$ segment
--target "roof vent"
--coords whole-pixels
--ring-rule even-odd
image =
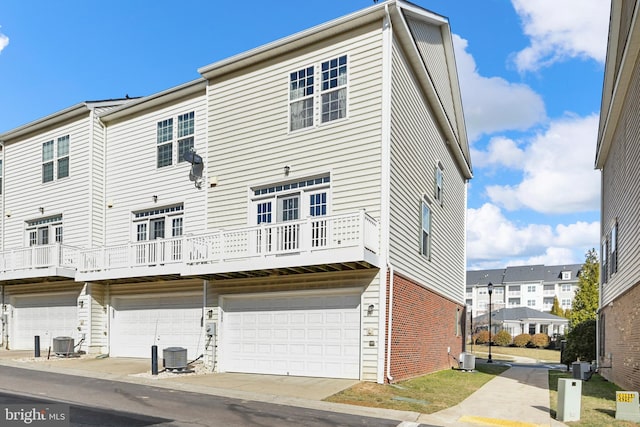
[[[180,347],[169,347],[164,349],[163,350],[164,368],[168,370],[182,370],[186,369],[187,365],[187,349]]]

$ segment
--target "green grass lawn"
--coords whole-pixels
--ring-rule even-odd
[[[458,404],[495,376],[505,371],[507,367],[498,365],[476,364],[476,371],[471,372],[449,369],[390,385],[365,382],[361,383],[330,397],[324,400],[332,402],[390,409],[419,412],[428,414],[439,411]]]
[[[638,424],[626,421],[615,420],[616,404],[616,391],[621,390],[618,386],[605,380],[599,374],[595,374],[587,381],[582,381],[581,413],[580,421],[572,422],[566,422],[567,425],[585,427],[603,427],[607,426],[626,427],[637,426]],[[557,391],[559,378],[572,378],[571,372],[549,370],[550,405],[552,418],[556,418],[557,404]]]
[[[560,351],[556,350],[539,349],[534,348],[506,347],[492,346],[492,357],[495,359],[511,360],[511,358],[501,356],[518,356],[531,358],[544,363],[560,363]],[[488,346],[482,345],[473,345],[473,353],[477,356],[475,357],[487,358],[488,354]],[[471,347],[467,344],[467,350],[470,351]]]

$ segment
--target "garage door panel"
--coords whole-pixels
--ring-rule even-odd
[[[116,298],[112,301],[113,309],[111,324],[111,355],[119,357],[151,357],[151,345],[157,345],[159,356],[162,357],[162,349],[169,347],[182,347],[187,348],[187,356],[190,361],[201,355],[204,346],[201,323],[202,313],[202,299],[199,295],[191,296],[163,296],[141,295],[136,297]]]
[[[223,346],[223,370],[229,371],[287,375],[318,376],[349,378],[359,378],[360,354],[360,325],[359,294],[295,297],[231,298],[224,301]],[[259,344],[254,348],[244,347],[248,342]]]
[[[72,336],[78,343],[77,331],[78,321],[77,304],[78,292],[70,292],[61,294],[35,295],[17,295],[12,297],[13,313],[13,325],[9,340],[9,344],[11,349],[30,350],[34,348],[34,336],[40,336],[41,347],[52,345],[53,338],[60,336]]]

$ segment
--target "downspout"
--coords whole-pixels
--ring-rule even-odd
[[[391,367],[392,322],[393,314],[392,306],[393,298],[393,285],[394,269],[391,263],[389,254],[390,238],[390,210],[391,188],[391,110],[393,29],[388,4],[385,4],[385,17],[383,21],[382,60],[382,85],[381,104],[382,108],[381,127],[382,162],[381,173],[381,214],[380,257],[384,264],[380,271],[381,281],[385,284],[380,286],[379,299],[379,330],[381,335],[380,340],[381,346],[379,362],[380,370],[379,382],[392,382]],[[389,300],[388,307],[386,301],[388,291]],[[387,285],[387,274],[389,274],[389,280]],[[386,362],[386,372],[383,370]],[[386,332],[386,340],[383,336]],[[386,349],[386,361],[384,358]]]
[[[393,318],[392,314],[393,302],[394,280],[394,269],[390,262],[388,262],[389,280],[389,293],[388,316],[387,345],[386,375],[387,380],[391,383],[393,382],[393,378],[391,375],[391,357],[392,335],[392,322]]]

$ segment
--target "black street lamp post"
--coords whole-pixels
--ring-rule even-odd
[[[493,363],[491,349],[492,351],[492,330],[491,317],[492,299],[493,285],[491,282],[488,284],[489,304],[489,312],[488,310],[489,318],[489,350],[488,359],[487,363]]]

